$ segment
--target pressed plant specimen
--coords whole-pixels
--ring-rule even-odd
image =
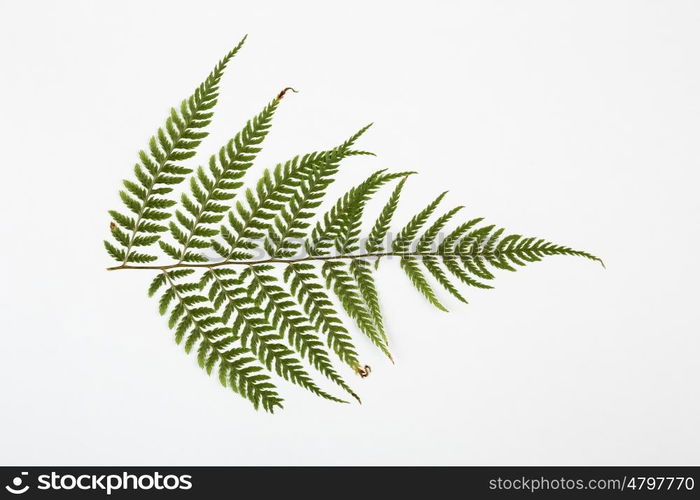
[[[310,374],[314,369],[337,385],[340,391],[359,401],[359,397],[337,370],[333,358],[348,365],[362,378],[370,369],[361,363],[345,315],[384,353],[391,359],[374,273],[381,259],[397,260],[414,287],[435,307],[446,310],[433,289],[436,282],[459,301],[466,302],[459,287],[491,288],[494,270],[510,270],[552,255],[572,255],[600,261],[591,254],[536,238],[504,233],[503,229],[474,218],[445,229],[462,207],[436,213],[445,193],[439,195],[398,230],[395,237],[388,237],[402,190],[412,172],[376,171],[350,189],[317,218],[327,192],[345,157],[373,154],[355,147],[368,125],[331,149],[299,155],[264,171],[256,183],[245,189],[243,179],[260,151],[278,107],[291,88],[284,89],[200,167],[193,169],[183,165],[197,150],[212,119],[223,71],[244,43],[245,38],[222,59],[192,95],[170,110],[169,116],[139,155],[132,180],[124,180],[120,196],[127,210],[111,211],[110,240],[104,242],[109,255],[119,263],[109,270],[143,270],[155,273],[148,294],[159,295],[160,313],[168,316],[169,325],[187,353],[195,351],[201,367],[256,406],[272,412],[284,402],[272,378],[276,375],[331,401],[346,402],[343,397],[329,393]],[[372,217],[364,213],[367,202],[387,184],[395,184],[383,208]],[[364,221],[372,224],[363,236]],[[155,263],[163,256],[167,263]]]

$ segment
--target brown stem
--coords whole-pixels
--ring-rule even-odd
[[[367,258],[376,258],[394,256],[402,257],[421,256],[436,256],[445,254],[434,252],[407,252],[403,253],[395,252],[385,252],[383,253],[371,253],[325,256],[316,256],[302,257],[294,259],[287,259],[271,258],[259,260],[238,261],[226,260],[217,262],[205,263],[176,263],[165,265],[128,265],[124,264],[117,266],[106,268],[110,271],[125,269],[158,270],[167,270],[177,268],[211,268],[223,266],[267,264],[292,264],[302,262],[352,259]]]
[[[286,93],[286,92],[291,90],[292,92],[297,93],[298,93],[298,91],[291,87],[286,87],[278,94],[277,99],[278,101],[282,99]]]

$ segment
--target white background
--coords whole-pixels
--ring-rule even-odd
[[[11,464],[694,464],[700,463],[699,262],[700,4],[690,1],[484,2],[12,2],[3,0],[0,9],[0,65],[2,166],[1,231],[0,463]],[[151,277],[142,271],[109,273],[102,241],[108,234],[108,209],[119,207],[118,187],[170,106],[189,94],[222,55],[247,32],[250,39],[225,76],[211,136],[200,147],[204,159],[285,85],[302,91],[284,100],[256,170],[299,153],[333,146],[370,120],[376,125],[360,143],[379,157],[350,160],[332,194],[336,195],[377,168],[420,171],[407,185],[397,220],[402,222],[446,187],[448,204],[465,204],[464,217],[482,216],[517,233],[537,235],[603,256],[607,269],[585,260],[559,257],[499,277],[495,291],[468,290],[469,306],[448,299],[449,315],[432,308],[410,287],[395,263],[385,263],[378,276],[396,363],[394,367],[360,338],[362,357],[374,370],[364,381],[345,372],[364,399],[364,405],[335,405],[281,382],[286,408],[275,415],[263,414],[207,376],[184,354],[144,290]]]

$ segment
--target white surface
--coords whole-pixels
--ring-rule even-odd
[[[700,462],[698,383],[700,377],[698,176],[700,124],[700,5],[696,2],[344,2],[2,2],[0,9],[0,89],[3,95],[1,233],[0,464],[696,464]],[[293,85],[302,91],[285,99],[256,170],[297,153],[334,145],[370,120],[377,124],[360,143],[380,156],[349,161],[333,195],[379,168],[418,170],[405,191],[399,222],[448,187],[450,204],[466,203],[465,217],[481,215],[518,233],[535,234],[601,255],[609,268],[575,258],[553,258],[510,275],[501,273],[494,291],[466,290],[472,303],[464,307],[448,299],[450,315],[428,307],[392,262],[382,267],[380,288],[397,362],[393,367],[362,341],[362,358],[374,367],[369,379],[350,378],[365,400],[363,405],[335,406],[282,382],[287,408],[275,415],[254,412],[248,403],[210,380],[180,348],[144,290],[150,277],[142,272],[107,273],[102,240],[108,233],[108,209],[119,207],[117,188],[169,108],[191,92],[218,59],[247,32],[250,39],[225,76],[221,100],[202,159],[284,86]]]

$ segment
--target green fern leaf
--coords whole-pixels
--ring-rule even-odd
[[[376,221],[370,233],[366,243],[365,248],[368,253],[372,253],[381,252],[384,248],[383,244],[390,227],[393,216],[398,206],[399,198],[402,190],[409,176],[402,179],[397,185]]]
[[[208,375],[216,374],[221,384],[270,413],[284,404],[273,379],[282,378],[332,402],[347,402],[323,389],[311,375],[317,371],[355,399],[361,401],[333,363],[338,360],[364,378],[371,370],[360,362],[353,332],[344,322],[350,321],[391,359],[373,262],[394,256],[414,287],[435,307],[447,310],[434,291],[434,281],[460,302],[467,302],[461,286],[489,290],[499,271],[512,271],[555,255],[577,256],[602,263],[595,255],[541,239],[513,234],[475,217],[446,230],[462,207],[455,207],[431,221],[445,192],[412,217],[390,242],[389,233],[409,173],[378,170],[347,191],[324,211],[323,202],[346,157],[373,155],[355,146],[368,124],[335,148],[309,153],[265,169],[257,181],[246,188],[242,178],[253,165],[270,130],[278,104],[289,88],[283,90],[203,165],[193,171],[182,163],[195,155],[210,122],[224,68],[243,42],[225,56],[190,98],[173,111],[139,156],[133,179],[125,180],[119,194],[126,210],[110,212],[110,238],[103,243],[108,254],[119,263],[110,270],[140,269],[156,272],[147,292],[158,300],[158,311],[165,317],[175,339]],[[362,243],[367,208],[383,186],[398,181]],[[177,199],[173,192],[184,181],[187,188]],[[211,247],[221,257],[212,261],[205,251]],[[158,262],[158,250],[169,262]]]
[[[127,208],[134,213],[133,222],[123,227],[129,231],[128,241],[118,253],[107,248],[111,256],[124,264],[131,262],[147,262],[155,260],[155,256],[144,253],[132,258],[134,241],[140,235],[142,221],[147,223],[143,225],[152,231],[162,232],[164,227],[153,222],[164,220],[170,217],[169,212],[162,212],[153,209],[159,207],[164,208],[168,201],[156,196],[169,193],[173,186],[183,181],[190,170],[174,163],[194,156],[195,150],[207,133],[203,131],[209,124],[213,115],[210,110],[215,106],[218,96],[219,82],[228,63],[236,54],[244,43],[245,37],[216,66],[206,79],[188,99],[184,100],[178,110],[172,108],[164,128],[160,128],[155,136],[150,139],[148,152],[143,151],[139,153],[140,162],[134,168],[137,183],[128,180],[123,184],[136,198],[132,197],[125,191],[120,191],[120,195]],[[122,224],[129,218],[115,211],[117,215],[114,219],[117,224]],[[155,243],[157,237],[150,244]]]
[[[363,300],[370,312],[377,331],[382,338],[382,345],[388,346],[388,339],[385,330],[383,317],[371,265],[366,260],[358,258],[351,261],[349,269],[356,282]]]
[[[388,357],[393,360],[385,341],[385,337],[377,328],[370,308],[364,300],[358,283],[349,272],[345,263],[332,261],[326,261],[322,267],[322,271],[326,279],[326,284],[328,288],[333,290],[348,314],[356,323],[363,333]]]
[[[318,281],[317,276],[313,273],[315,269],[313,265],[305,264],[291,264],[286,267],[284,274],[284,279],[290,286],[291,292],[296,295],[299,302],[317,330],[324,332],[327,336],[327,343],[340,359],[357,372],[360,368],[360,362],[350,334],[333,308],[333,303],[325,292],[323,286]]]
[[[229,387],[252,402],[256,409],[261,405],[266,411],[273,412],[276,407],[282,407],[282,400],[270,378],[252,358],[245,356],[246,351],[241,349],[227,349],[233,341],[229,332],[215,315],[213,308],[196,306],[207,301],[206,297],[191,293],[199,288],[197,283],[178,283],[177,280],[191,273],[184,274],[174,271],[164,271],[162,282],[168,286],[160,301],[160,310],[163,315],[171,303],[176,302],[174,309],[175,316],[171,316],[171,328],[176,329],[176,340],[178,344],[184,342],[185,351],[189,352],[199,343],[198,356],[199,363],[210,374],[217,364],[219,368],[219,378],[222,384]]]

